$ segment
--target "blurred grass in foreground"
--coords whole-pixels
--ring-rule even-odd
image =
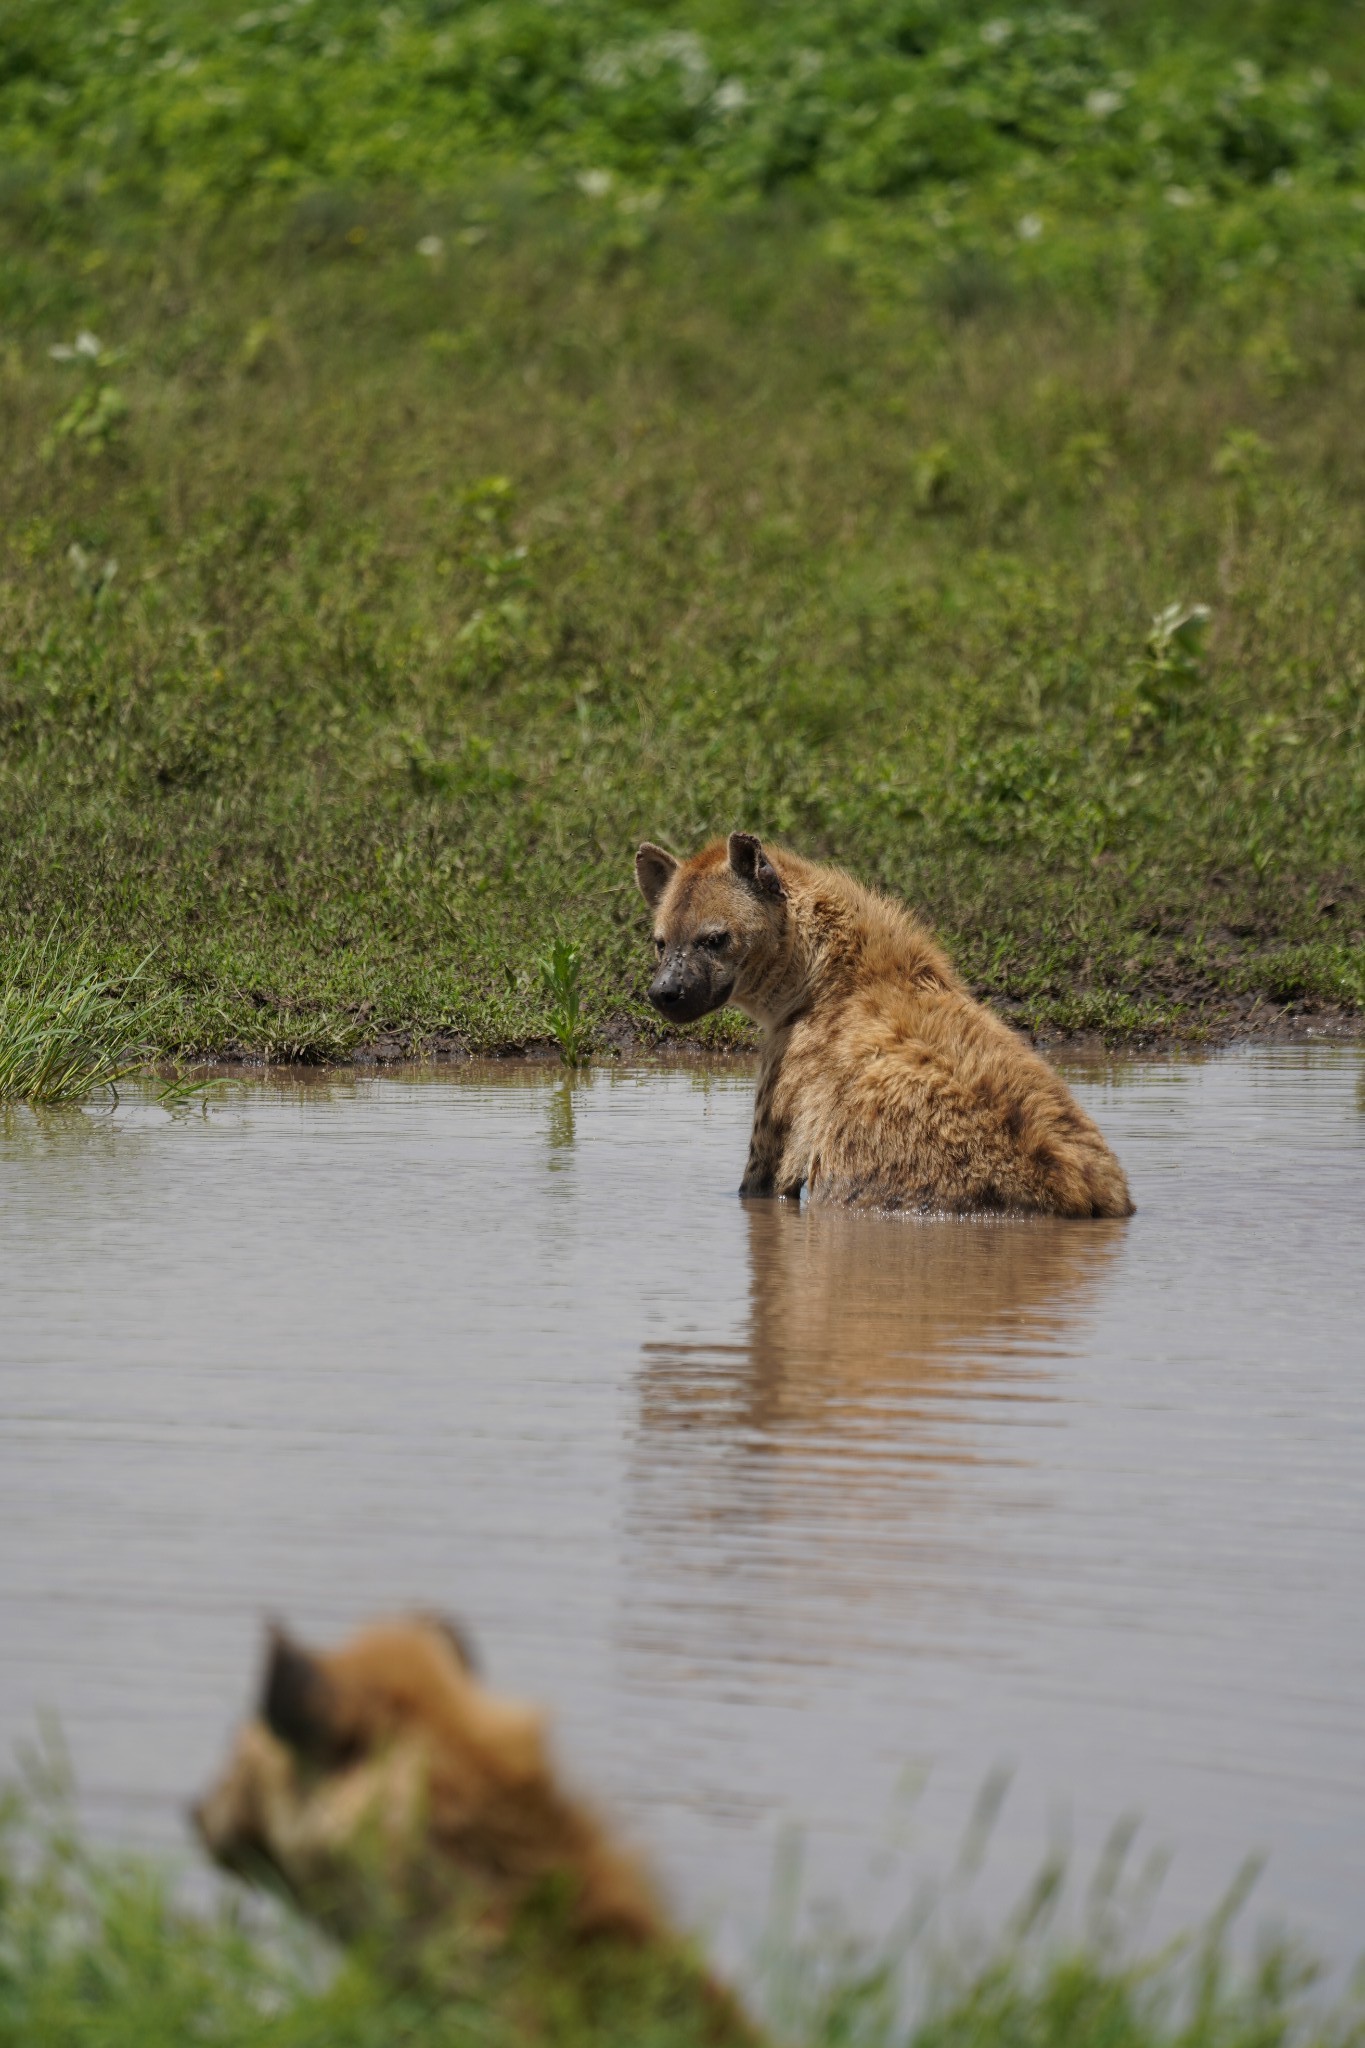
[[[647,834],[682,848],[741,823],[843,864],[909,898],[938,928],[979,990],[1022,1024],[1125,1036],[1239,1026],[1283,1005],[1365,1007],[1365,18],[1354,5],[1004,13],[905,0],[763,9],[420,5],[282,5],[238,15],[188,0],[111,16],[83,0],[22,0],[0,22],[0,934],[80,933],[113,976],[147,955],[162,1048],[329,1059],[384,1036],[484,1048],[551,1034],[539,963],[559,934],[579,947],[582,1019],[601,1036],[653,1035],[630,851]]]
[[[701,2048],[709,2032],[692,2001],[677,1998],[676,1975],[638,1961],[613,1974],[585,1959],[581,1983],[542,1970],[531,1948],[512,1969],[491,1970],[482,1990],[466,1957],[455,1989],[438,1973],[411,1964],[396,1976],[358,1950],[338,1960],[285,1914],[250,1909],[239,1894],[212,1912],[196,1913],[175,1902],[166,1872],[146,1860],[90,1850],[58,1808],[38,1808],[12,1792],[0,1828],[0,2048],[299,2048],[443,2048],[478,2043],[500,2048]],[[783,1942],[769,1955],[760,1992],[780,2039],[794,2048],[1284,2048],[1360,2048],[1365,2020],[1357,1995],[1333,2008],[1314,1995],[1314,1967],[1285,1946],[1265,1945],[1253,1962],[1236,1965],[1228,1957],[1226,1915],[1154,1958],[1134,1960],[1100,1914],[1089,1942],[1063,1945],[1045,1934],[1046,1906],[1055,1894],[1055,1873],[1046,1875],[1003,1946],[959,1953],[902,1940],[877,1953],[849,1941]]]

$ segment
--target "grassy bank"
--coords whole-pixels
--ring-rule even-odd
[[[17,1803],[0,1829],[0,2048],[248,2048],[525,2048],[700,2048],[711,2036],[663,1963],[585,1964],[574,1985],[537,1968],[534,1941],[515,1944],[511,1961],[479,1973],[469,1958],[408,1960],[400,1979],[360,1952],[338,1960],[283,1916],[242,1911],[240,1901],[197,1914],[176,1903],[165,1872],[147,1861],[92,1852],[65,1823],[36,1829]],[[1255,1964],[1232,1965],[1220,1923],[1144,1963],[1125,1956],[1100,1916],[1088,1945],[1059,1946],[1023,1928],[994,1955],[859,1952],[847,1944],[785,1945],[770,1958],[761,1999],[787,2048],[1359,2048],[1365,2026],[1358,2000],[1336,2007],[1314,1994],[1312,1968],[1285,1949],[1266,1949]]]
[[[842,862],[917,904],[986,995],[1025,1024],[1124,1035],[1234,1023],[1291,1005],[1365,1010],[1365,268],[1362,21],[1347,7],[1131,17],[811,5],[780,39],[757,10],[655,9],[276,8],[238,18],[183,0],[113,20],[86,4],[12,9],[0,33],[0,435],[0,936],[69,932],[116,979],[144,960],[151,1036],[164,1049],[328,1058],[377,1039],[488,1048],[546,1034],[542,961],[557,936],[581,945],[586,1017],[601,1039],[650,1030],[631,849],[646,834],[683,848],[738,823]]]

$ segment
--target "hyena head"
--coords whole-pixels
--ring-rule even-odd
[[[523,1902],[547,1882],[567,1890],[574,1930],[637,1941],[653,1938],[662,1924],[645,1874],[558,1783],[547,1750],[544,1717],[537,1708],[492,1693],[476,1675],[467,1642],[457,1627],[429,1615],[373,1624],[337,1650],[321,1654],[302,1647],[278,1629],[272,1630],[256,1716],[240,1730],[222,1775],[191,1813],[200,1837],[215,1860],[240,1875],[282,1886],[303,1910],[342,1938],[423,1923],[434,1912],[454,1912],[475,1941],[500,1939]]]
[[[787,889],[774,861],[753,834],[735,832],[684,862],[647,841],[638,849],[635,866],[638,886],[654,913],[655,972],[647,997],[670,1023],[689,1023],[731,1002],[761,1017],[764,993],[783,972],[791,948]]]
[[[467,1643],[454,1626],[423,1615],[372,1627],[330,1655],[308,1652],[278,1629],[272,1630],[256,1717],[240,1731],[221,1776],[192,1811],[192,1821],[214,1860],[238,1874],[282,1884],[303,1909],[334,1930],[348,1936],[373,1922],[380,1898],[415,1895],[430,1887],[434,1826],[452,1799],[481,1844],[480,1817],[543,1772],[542,1719],[535,1710],[490,1694],[474,1675]],[[490,1879],[497,1880],[496,1854],[489,1849]]]

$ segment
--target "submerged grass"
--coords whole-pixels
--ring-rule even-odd
[[[979,991],[1023,1025],[1127,1036],[1243,1024],[1291,1006],[1365,1010],[1365,323],[1362,17],[1347,6],[1011,11],[892,0],[801,0],[779,33],[762,9],[667,6],[283,6],[236,15],[190,0],[110,16],[86,0],[25,0],[0,21],[0,944],[61,923],[121,975],[152,948],[162,1048],[329,1060],[372,1040],[485,1048],[554,1037],[556,997],[536,970],[563,928],[581,944],[578,1032],[599,1044],[655,1035],[630,852],[647,835],[683,849],[734,825],[789,839],[905,896],[933,922]]]
[[[665,1971],[640,1964],[613,1980],[572,1986],[538,1969],[533,1953],[481,1994],[465,1979],[457,1993],[437,1971],[409,1968],[399,1980],[362,1952],[331,1958],[289,1920],[227,1904],[207,1914],[177,1904],[165,1873],[146,1861],[91,1852],[69,1825],[36,1830],[17,1801],[9,1807],[0,1874],[0,2048],[178,2048],[190,2040],[210,2048],[467,2048],[525,2048],[700,2048],[708,2029]],[[1332,2008],[1312,1997],[1313,1970],[1281,1947],[1242,1968],[1230,1964],[1220,1922],[1157,1960],[1135,1962],[1112,1944],[1057,1946],[1021,1935],[986,1959],[940,1954],[918,1987],[907,1983],[904,1953],[870,1953],[851,1944],[787,1951],[772,2000],[775,2037],[795,2048],[1360,2048],[1365,2022],[1358,2002]]]
[[[152,1018],[152,1005],[137,997],[140,968],[114,986],[102,973],[81,964],[80,952],[51,933],[44,939],[27,938],[0,967],[0,1102],[18,1100],[44,1104],[70,1103],[84,1099],[99,1089],[111,1087],[146,1062],[144,1046]]]

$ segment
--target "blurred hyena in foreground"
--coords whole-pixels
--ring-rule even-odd
[[[945,956],[904,909],[836,871],[735,832],[684,861],[647,842],[636,853],[636,879],[653,912],[657,967],[649,998],[668,1020],[685,1024],[732,1001],[766,1029],[750,1150],[741,1194],[795,1196],[805,1187],[811,1201],[930,1212],[1029,1211],[1076,1217],[1127,1217],[1133,1208],[1124,1174],[1102,1136],[1056,1073],[969,993]]]
[[[666,1919],[646,1873],[585,1805],[562,1788],[549,1759],[544,1718],[536,1708],[495,1695],[475,1676],[466,1640],[453,1626],[425,1615],[374,1625],[334,1652],[315,1654],[273,1631],[258,1714],[240,1730],[222,1775],[194,1809],[194,1822],[211,1855],[228,1870],[282,1888],[306,1914],[341,1939],[377,1941],[401,1967],[436,1971],[452,1994],[520,2014],[529,2023],[539,2002],[577,2010],[584,2023],[637,2021],[639,2038],[651,2036],[661,2011],[695,2014],[697,2041],[725,2048],[760,2042],[732,1995],[710,1977]]]

